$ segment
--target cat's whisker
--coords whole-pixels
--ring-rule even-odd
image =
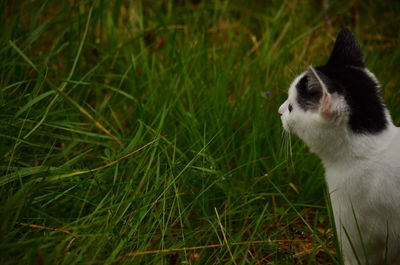
[[[283,147],[282,149],[284,150],[285,160],[288,161],[290,160],[291,161],[292,154],[291,139],[291,134],[284,130],[282,130],[282,141]]]
[[[281,133],[281,137],[280,150],[284,150],[285,146],[285,132],[282,128]]]
[[[294,166],[293,159],[292,160],[293,156],[292,147],[291,134],[289,133],[287,133],[288,137],[288,143],[289,155],[290,163],[293,167]]]
[[[287,134],[285,130],[282,130],[282,134],[281,149],[282,150],[284,151],[284,155],[286,161],[287,159]]]
[[[289,137],[287,132],[285,132],[285,147],[286,161],[290,160],[289,159]]]

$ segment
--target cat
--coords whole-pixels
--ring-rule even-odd
[[[345,27],[339,32],[330,56],[326,64],[318,67],[311,66],[293,80],[290,86],[287,100],[279,107],[279,112],[284,130],[295,134],[304,141],[311,151],[317,154],[322,161],[325,171],[325,176],[331,203],[340,248],[346,265],[365,264],[373,265],[392,264],[400,264],[400,128],[395,126],[380,94],[380,86],[376,76],[366,68],[359,43],[351,31]]]

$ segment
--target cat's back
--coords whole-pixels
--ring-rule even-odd
[[[394,127],[392,130],[394,135],[392,139],[389,143],[386,149],[379,155],[378,155],[377,159],[381,160],[383,164],[390,165],[395,168],[400,169],[400,127]],[[400,179],[400,174],[399,177]]]
[[[383,189],[375,189],[375,193],[377,193],[378,197],[382,197],[382,195],[386,195],[386,196],[390,194],[395,197],[399,200],[393,205],[400,206],[400,192],[398,192],[400,189],[400,128],[394,126],[390,129],[391,133],[390,140],[385,144],[385,148],[380,152],[375,155],[371,160],[372,163],[369,163],[370,169],[373,174],[371,181],[376,183]],[[399,211],[400,214],[400,208]]]
[[[331,199],[339,204],[346,204],[346,198],[351,197],[352,202],[368,212],[370,211],[370,207],[376,208],[377,214],[383,210],[384,214],[380,216],[393,215],[400,216],[400,128],[392,126],[387,132],[377,137],[382,138],[375,141],[376,146],[380,144],[379,151],[355,158],[346,159],[342,162],[338,163],[324,163],[328,187],[331,193]],[[400,231],[400,221],[399,223],[399,233]]]
[[[400,139],[400,127],[394,127],[391,129],[393,132],[393,136],[385,149],[376,155],[372,162],[369,169],[371,173],[370,177],[367,182],[369,182],[367,191],[368,191],[366,196],[370,198],[370,201],[374,201],[377,208],[377,215],[381,214],[383,216],[387,215],[395,218],[398,228],[398,240],[400,240],[400,223],[396,221],[400,215]]]
[[[370,191],[376,195],[376,199],[380,199],[392,197],[392,200],[399,200],[395,202],[392,201],[396,207],[400,207],[400,135],[400,128],[393,126],[390,130],[390,140],[384,144],[384,146],[382,150],[369,159],[368,166],[369,170],[368,171],[372,173],[370,180],[373,184],[372,187],[382,187],[379,189],[374,188]],[[398,210],[400,215],[400,208]]]

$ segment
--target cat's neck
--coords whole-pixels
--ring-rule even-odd
[[[389,147],[394,138],[400,131],[390,122],[385,130],[375,134],[357,134],[346,128],[335,129],[327,131],[326,134],[322,134],[311,141],[308,144],[311,150],[317,154],[322,160],[325,166],[350,166],[357,161],[372,159]]]

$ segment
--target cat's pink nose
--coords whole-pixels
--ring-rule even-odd
[[[279,107],[278,112],[278,113],[281,117],[283,115],[285,108],[286,104],[284,103]]]

